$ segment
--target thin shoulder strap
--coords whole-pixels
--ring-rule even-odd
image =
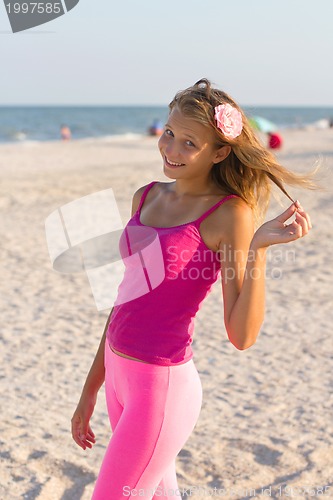
[[[140,213],[142,206],[145,200],[148,193],[154,184],[158,182],[156,181],[152,181],[152,182],[148,184],[143,193],[141,197],[140,202],[138,207],[137,212]]]
[[[201,223],[202,219],[203,220],[214,211],[221,205],[225,202],[232,198],[239,198],[239,196],[237,195],[232,194],[225,197],[201,215],[196,221],[196,223]]]

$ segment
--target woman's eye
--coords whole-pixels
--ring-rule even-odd
[[[164,134],[170,137],[174,137],[174,133],[169,129],[166,128],[164,132]],[[186,140],[185,143],[187,146],[192,147],[196,147],[194,143],[190,140]]]

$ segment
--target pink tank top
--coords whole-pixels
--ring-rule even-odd
[[[107,339],[111,347],[127,355],[154,364],[169,366],[185,363],[193,357],[191,345],[193,339],[194,319],[205,298],[220,275],[220,260],[218,254],[209,249],[203,241],[199,231],[200,223],[220,205],[236,195],[230,195],[222,199],[196,220],[173,227],[151,227],[143,225],[140,220],[141,209],[149,190],[158,181],[153,181],[145,189],[136,212],[126,225],[120,239],[119,248],[125,268],[123,279],[118,288],[118,293],[107,332]]]

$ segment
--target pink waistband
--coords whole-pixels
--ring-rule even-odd
[[[152,373],[158,371],[172,369],[172,371],[184,369],[185,366],[194,365],[193,358],[182,364],[168,366],[149,363],[126,358],[117,354],[112,350],[107,341],[105,343],[105,355],[106,357],[105,362],[112,359],[113,360],[109,362],[116,364],[120,367],[127,367],[131,370],[139,371],[148,373]]]

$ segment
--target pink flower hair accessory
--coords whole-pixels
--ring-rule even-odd
[[[240,135],[242,131],[243,126],[242,117],[241,113],[235,108],[229,104],[227,103],[215,107],[215,115],[214,117],[217,123],[217,126],[221,131],[226,138],[230,139],[234,139]]]

